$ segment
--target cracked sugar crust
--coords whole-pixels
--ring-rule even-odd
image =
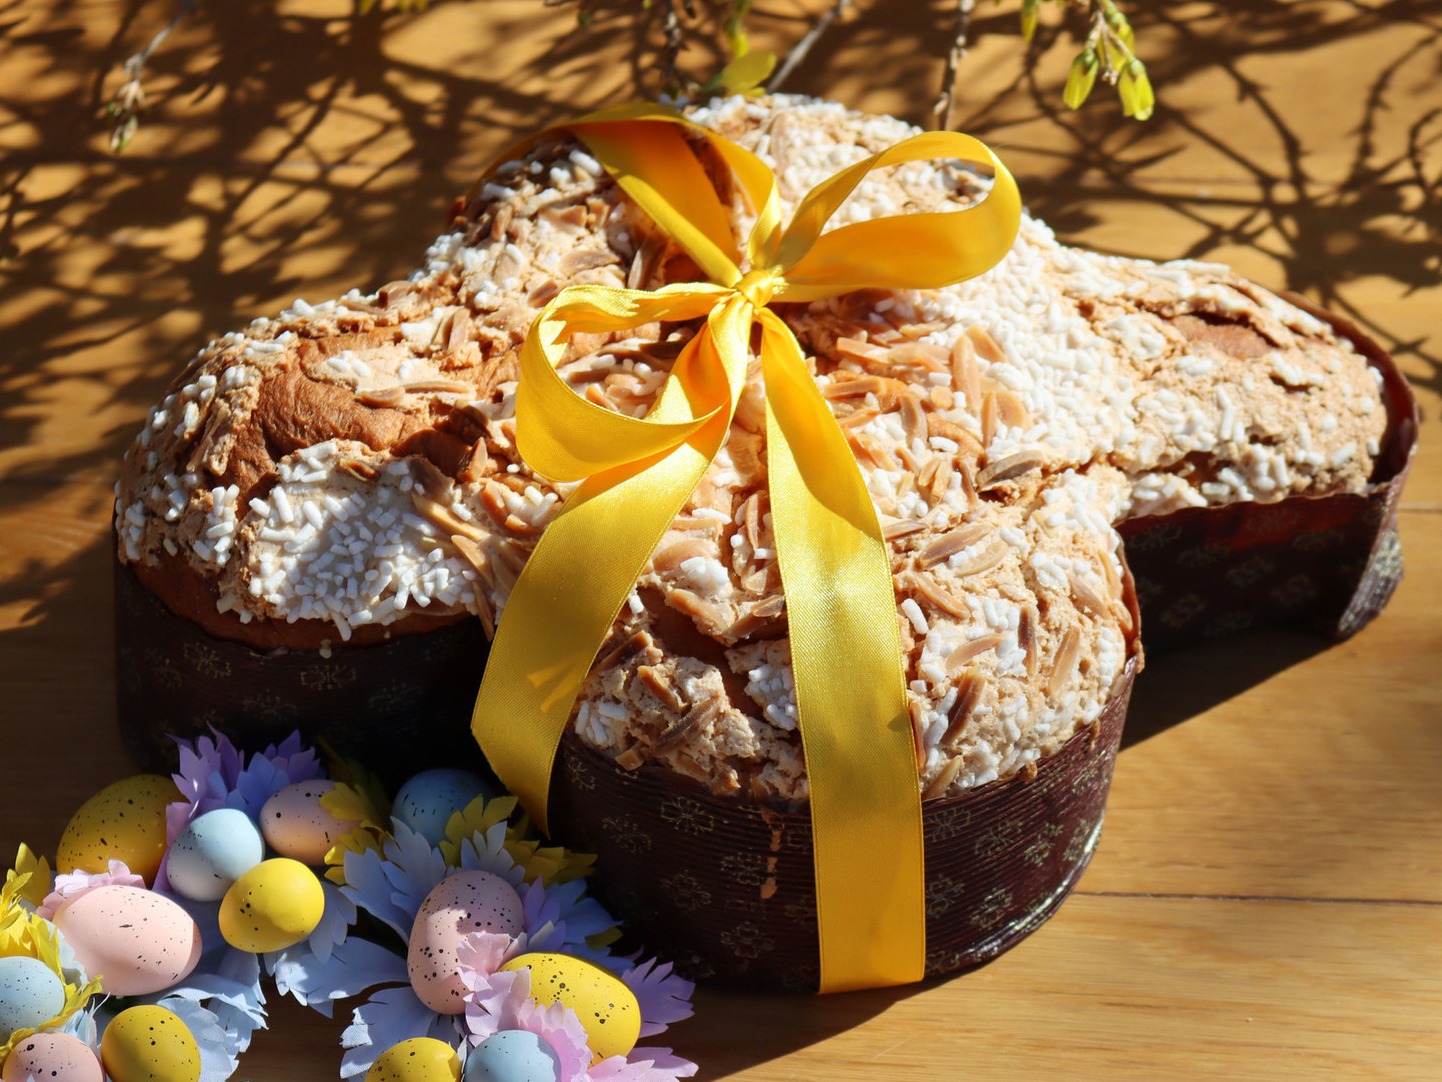
[[[1365,489],[1386,423],[1375,372],[1324,323],[1218,265],[1109,258],[1061,246],[1043,224],[1024,216],[1016,245],[988,274],[945,290],[869,291],[782,309],[873,493],[892,557],[922,783],[928,797],[1022,772],[1100,714],[1133,649],[1134,629],[1122,596],[1115,522],[1187,507]],[[518,349],[537,311],[564,285],[585,282],[646,287],[698,277],[691,262],[630,207],[581,147],[554,139],[501,170],[455,211],[454,231],[436,241],[410,280],[315,306],[303,303],[203,349],[150,417],[128,456],[116,499],[120,554],[164,600],[214,633],[260,646],[305,648],[412,633],[473,613],[492,626],[531,548],[569,491],[533,475],[515,451],[514,396]],[[766,486],[763,392],[754,368],[727,443],[662,541],[586,683],[574,719],[581,739],[631,769],[654,761],[724,792],[795,806],[807,795]],[[913,133],[904,123],[802,98],[716,101],[693,117],[755,151],[776,170],[785,213],[819,179]],[[692,327],[649,325],[620,340],[578,335],[564,357],[560,373],[592,402],[640,416],[648,410]],[[828,227],[892,213],[965,206],[984,196],[989,181],[957,163],[918,162],[867,179]],[[748,210],[732,195],[738,236],[749,226]]]

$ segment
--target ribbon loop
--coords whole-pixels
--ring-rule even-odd
[[[533,469],[557,480],[583,482],[546,529],[507,601],[477,700],[472,729],[496,771],[544,830],[548,784],[557,747],[595,655],[656,546],[725,442],[752,358],[753,328],[760,327],[760,360],[766,387],[767,462],[774,536],[787,605],[795,688],[812,808],[823,992],[920,980],[925,958],[924,871],[919,785],[889,556],[864,478],[810,373],[796,337],[768,304],[773,300],[808,301],[863,288],[938,288],[985,271],[1007,252],[1018,228],[1020,200],[1010,174],[981,142],[951,132],[914,136],[814,186],[783,229],[776,179],[757,156],[667,109],[632,105],[589,115],[567,126],[665,234],[675,241],[711,280],[645,291],[568,286],[539,314],[523,347],[516,405],[518,447]],[[579,397],[556,370],[574,333],[619,334],[651,322],[676,323],[706,321],[679,355],[655,404],[644,418],[629,417]],[[996,176],[985,200],[963,210],[872,219],[823,232],[829,219],[871,170],[933,158],[967,158],[989,164]],[[756,217],[741,256],[730,225],[735,197]],[[698,140],[716,156],[708,164],[691,151]],[[518,156],[547,132],[507,152]],[[718,160],[730,176],[714,178]]]

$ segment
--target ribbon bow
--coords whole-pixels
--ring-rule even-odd
[[[924,975],[925,937],[923,850],[918,774],[890,562],[870,495],[845,439],[808,371],[799,344],[769,301],[810,301],[866,288],[935,288],[983,273],[1008,251],[1019,224],[1019,197],[1012,177],[983,143],[951,131],[917,135],[837,173],[810,190],[783,229],[774,175],[758,157],[666,108],[635,104],[585,116],[560,128],[576,136],[628,194],[711,280],[644,291],[587,285],[564,288],[537,317],[522,351],[516,405],[518,450],[537,472],[556,481],[582,482],[540,538],[505,606],[476,704],[472,730],[496,772],[543,829],[553,759],[588,668],[654,549],[724,443],[742,390],[757,327],[766,393],[766,449],[773,531],[786,600],[796,698],[811,799],[823,992],[913,982]],[[555,371],[569,336],[704,318],[705,326],[681,351],[654,407],[644,419],[615,413],[578,396]],[[996,181],[984,202],[963,210],[872,219],[821,233],[826,222],[866,174],[882,167],[935,158],[974,159],[991,165]],[[757,218],[742,253],[736,247],[729,214],[682,132],[705,139],[731,170]]]

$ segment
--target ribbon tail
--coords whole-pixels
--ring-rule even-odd
[[[700,386],[712,380],[711,392],[724,397],[699,429],[669,451],[590,477],[546,528],[513,589],[496,632],[473,713],[472,732],[498,777],[518,798],[541,830],[548,831],[547,804],[552,765],[577,697],[599,649],[661,537],[683,507],[726,438],[744,379],[749,306],[735,297],[711,315],[708,327],[678,360],[673,380]],[[666,392],[655,412],[664,423],[691,414],[684,395]],[[724,373],[724,382],[714,382],[716,373]]]
[[[871,498],[844,438],[811,379],[793,336],[770,312],[763,313],[763,356],[767,395],[767,455],[773,527],[786,598],[794,678],[810,794],[820,937],[821,992],[831,992],[914,982],[925,974],[924,860],[916,751],[907,705],[891,567]]]

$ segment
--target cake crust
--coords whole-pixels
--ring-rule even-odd
[[[1102,257],[1060,245],[1043,224],[1025,216],[1016,245],[992,272],[948,289],[858,293],[778,310],[798,336],[819,389],[841,425],[876,503],[891,554],[923,791],[932,797],[1027,771],[1101,713],[1137,644],[1114,524],[1131,517],[1234,502],[1366,490],[1387,421],[1373,369],[1325,323],[1221,266]],[[577,143],[551,139],[500,171],[465,203],[411,280],[314,306],[303,303],[206,347],[152,413],[128,456],[116,499],[120,557],[172,608],[216,635],[264,648],[308,649],[419,632],[474,613],[493,628],[526,557],[570,490],[533,474],[515,452],[514,397],[518,350],[537,312],[566,284],[648,287],[698,277],[694,267],[631,205]],[[662,541],[601,652],[576,706],[576,734],[628,770],[657,762],[716,791],[794,807],[807,799],[786,633],[785,600],[770,534],[762,388],[754,365],[727,443]],[[714,102],[692,116],[758,154],[775,170],[785,213],[823,177],[913,133],[905,124],[798,98]],[[677,324],[572,340],[557,371],[581,394],[605,407],[644,416],[693,326]],[[985,196],[988,181],[960,163],[913,163],[867,179],[832,222],[967,205]],[[745,206],[736,204],[737,234],[750,227]]]

